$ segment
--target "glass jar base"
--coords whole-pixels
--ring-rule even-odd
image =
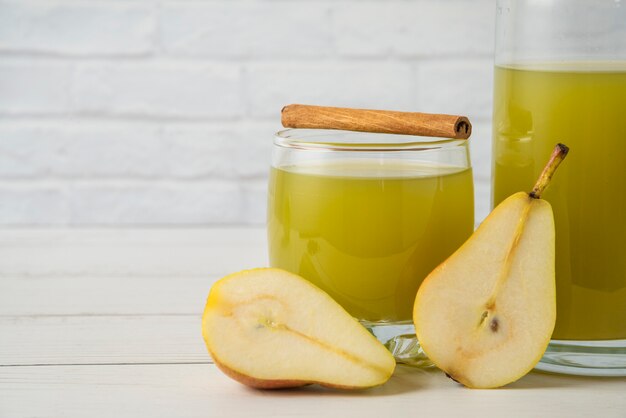
[[[424,368],[429,367],[434,367],[434,365],[427,357],[421,348],[415,334],[415,329],[412,321],[392,322],[380,322],[360,321],[360,323],[382,343],[392,354],[398,363]]]
[[[626,376],[626,339],[619,340],[581,341],[552,340],[549,345],[543,357],[535,368],[539,370],[550,372],[574,375],[591,376]]]

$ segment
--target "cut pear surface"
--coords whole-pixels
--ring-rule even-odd
[[[565,145],[558,143],[531,193],[516,193],[499,204],[465,243],[425,279],[417,292],[413,314],[418,340],[427,356],[452,378],[466,386],[476,388],[491,388],[506,385],[525,375],[538,363],[546,349],[555,325],[556,313],[555,260],[555,229],[552,209],[549,203],[539,198],[569,150]]]
[[[546,201],[532,198],[526,193],[520,192],[506,199],[490,214],[466,243],[427,277],[417,293],[414,311],[414,321],[419,342],[430,359],[455,380],[469,387],[483,388],[498,387],[518,379],[532,369],[544,353],[554,328],[556,316],[555,271],[555,236],[552,209]]]
[[[263,268],[234,273],[216,282],[210,291],[203,317],[202,332],[209,352],[220,369],[234,379],[249,386],[260,388],[273,388],[292,387],[315,383],[331,387],[360,389],[380,385],[386,382],[393,373],[396,363],[389,351],[327,294],[301,277],[279,269]]]

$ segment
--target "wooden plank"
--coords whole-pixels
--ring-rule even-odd
[[[360,392],[333,391],[314,386],[296,390],[276,391],[257,391],[248,389],[226,378],[212,365],[152,365],[120,366],[99,366],[0,367],[0,416],[13,418],[30,417],[139,417],[322,417],[446,416],[481,417],[584,417],[623,418],[626,410],[625,381],[621,379],[574,378],[533,373],[507,388],[496,390],[466,390],[437,372],[428,372],[400,367],[392,379],[382,387]]]
[[[80,230],[64,229],[58,230],[0,229],[0,277],[45,277],[68,276],[103,277],[108,276],[187,276],[220,275],[243,269],[268,265],[265,229],[261,228],[205,229],[184,229]]]
[[[83,317],[17,317],[0,319],[0,366],[13,365],[95,364],[117,364],[190,363],[206,363],[211,361],[204,344],[201,334],[201,317],[198,315],[186,316],[133,316]]]
[[[38,230],[0,229],[0,417],[186,416],[190,417],[309,416],[340,416],[377,417],[390,415],[479,416],[583,416],[624,417],[626,410],[626,379],[581,378],[533,373],[506,388],[492,391],[473,391],[461,388],[439,373],[400,367],[389,383],[380,388],[356,393],[330,391],[315,386],[293,391],[261,392],[246,389],[223,376],[212,364],[196,364],[209,361],[200,333],[200,316],[210,284],[224,273],[265,264],[265,235],[263,229],[115,230]]]
[[[221,276],[209,275],[201,277],[57,277],[44,278],[0,277],[0,316],[42,315],[89,315],[186,314],[201,315],[210,287]]]

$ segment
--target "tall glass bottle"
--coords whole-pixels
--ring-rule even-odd
[[[556,142],[562,142],[570,146],[571,152],[544,196],[553,206],[556,225],[557,322],[552,341],[538,369],[584,375],[626,375],[626,0],[497,0],[493,130],[493,189],[492,202],[494,206],[515,191],[530,190]]]

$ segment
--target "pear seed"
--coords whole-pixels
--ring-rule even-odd
[[[499,320],[498,322],[497,318],[493,318],[490,322],[490,328],[492,332],[496,333],[498,331],[499,325]]]

